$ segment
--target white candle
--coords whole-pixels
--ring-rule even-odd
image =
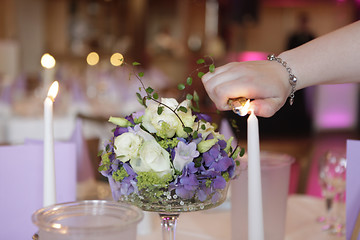
[[[264,238],[263,216],[262,197],[261,177],[260,160],[259,132],[258,125],[258,120],[255,115],[252,110],[248,120],[248,128],[247,132],[248,142],[248,240],[263,240]]]
[[[86,59],[88,66],[87,64],[86,75],[87,95],[90,98],[95,98],[97,94],[96,83],[96,77],[97,71],[96,66],[99,62],[99,57],[98,53],[94,52],[90,52],[92,53],[89,53]]]
[[[58,91],[59,85],[56,80],[49,89],[48,94],[44,102],[44,155],[43,178],[43,206],[45,207],[56,203],[55,165],[54,152],[53,122],[53,103]]]

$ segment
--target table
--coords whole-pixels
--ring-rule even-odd
[[[287,213],[286,232],[285,240],[345,240],[345,237],[332,236],[321,230],[321,224],[315,221],[316,217],[324,213],[324,202],[322,199],[306,195],[295,194],[288,197]],[[231,240],[230,208],[229,203],[225,203],[225,205],[214,209],[200,212],[186,213],[180,215],[177,227],[177,240],[221,240]],[[146,227],[143,222],[139,224],[137,240],[157,240],[161,238],[160,225],[160,220],[156,213],[146,213],[147,223]]]

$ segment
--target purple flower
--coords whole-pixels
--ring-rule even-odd
[[[204,153],[203,156],[205,162],[205,166],[209,168],[209,169],[213,168],[216,171],[222,172],[230,170],[235,166],[234,160],[232,158],[228,157],[227,153],[223,150],[226,146],[226,142],[224,147],[222,141],[220,141],[214,145],[209,151]]]
[[[195,174],[191,172],[195,169],[194,168],[186,166],[185,167],[181,176],[178,176],[175,180],[175,181],[170,184],[170,190],[175,189],[175,193],[180,197],[185,199],[189,199],[193,197],[194,196],[197,189],[198,189],[199,183],[198,179],[197,179]]]
[[[207,122],[212,122],[212,119],[209,115],[200,113],[194,112],[194,115],[196,115],[198,120],[205,120]]]
[[[124,127],[121,127],[117,126],[114,132],[114,137],[116,137],[126,132],[128,132],[128,128]]]

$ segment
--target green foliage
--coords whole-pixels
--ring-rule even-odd
[[[245,148],[241,148],[241,150],[239,156],[242,157],[244,156],[245,152]]]
[[[149,95],[150,94],[154,92],[154,89],[150,87],[148,87],[147,89],[146,87],[146,91]]]
[[[212,63],[209,67],[209,72],[213,73],[215,70],[215,65],[213,64]]]
[[[230,179],[229,174],[228,172],[224,172],[223,174],[222,172],[222,176],[226,181],[227,183]]]
[[[171,174],[167,174],[161,177],[155,172],[152,171],[148,172],[139,172],[137,178],[138,181],[137,184],[139,190],[149,190],[151,193],[153,189],[158,188],[164,187],[164,188],[171,182],[173,178]]]
[[[162,111],[163,113],[164,107],[163,106],[159,106],[157,109],[157,114],[160,115],[161,115]]]
[[[185,85],[181,83],[179,84],[178,85],[178,89],[180,90],[184,90],[185,89]]]
[[[177,110],[182,112],[187,113],[187,111],[188,111],[186,107],[182,106],[180,106]]]
[[[116,171],[113,172],[112,177],[115,181],[119,181],[121,182],[124,178],[129,176],[129,175],[123,167],[122,167]]]
[[[199,78],[202,78],[203,74],[204,75],[206,74],[203,72],[198,72],[198,74],[197,74]]]
[[[170,139],[165,139],[158,141],[159,145],[163,148],[166,149],[170,147],[171,148],[175,148],[180,140],[177,139],[177,138],[174,138]]]
[[[192,81],[193,81],[192,77],[188,77],[186,81],[189,86],[192,85]]]
[[[211,186],[212,180],[211,179],[207,179],[205,184],[207,188],[210,188]]]
[[[108,170],[111,164],[111,162],[109,158],[109,156],[113,153],[109,152],[106,152],[101,155],[101,163],[103,163],[99,166],[98,171],[104,171]],[[107,146],[109,146],[108,144]]]
[[[132,65],[135,66],[142,65],[138,62],[133,62]]]
[[[193,95],[189,94],[187,94],[186,97],[187,100],[192,100],[193,99]]]
[[[202,59],[198,59],[196,63],[198,64],[202,64],[205,63],[205,60],[201,58]]]
[[[185,127],[187,126],[183,127],[184,132],[185,132],[189,134],[194,130],[190,127]]]
[[[163,122],[161,123],[161,127],[160,131],[157,132],[156,135],[164,139],[168,138],[167,137],[168,132],[171,130],[173,129],[171,129],[169,124],[165,122]]]

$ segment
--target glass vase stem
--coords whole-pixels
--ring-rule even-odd
[[[162,239],[165,240],[175,240],[176,228],[177,220],[180,214],[168,213],[159,213],[159,215],[161,219],[162,235]]]

